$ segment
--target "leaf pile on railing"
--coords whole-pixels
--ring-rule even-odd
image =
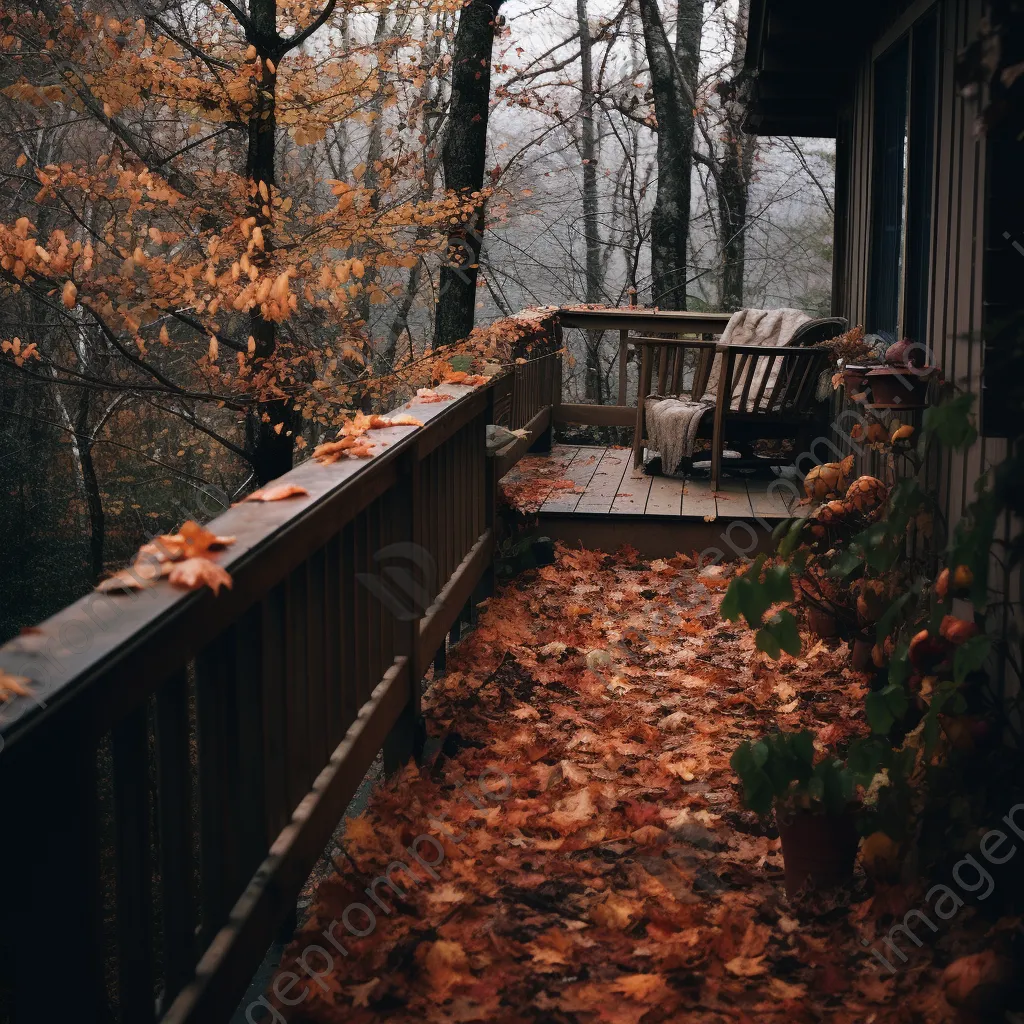
[[[370,458],[375,444],[365,436],[370,430],[401,426],[423,426],[422,422],[407,414],[400,414],[389,417],[374,414],[368,415],[358,411],[354,416],[346,421],[340,429],[338,440],[321,444],[314,449],[313,458],[322,464],[332,464],[342,458]]]
[[[222,566],[211,560],[213,553],[224,549],[235,542],[235,537],[220,537],[190,520],[184,523],[177,533],[158,536],[140,548],[130,568],[120,570],[101,582],[97,588],[100,592],[113,593],[146,589],[165,577],[172,585],[192,591],[207,586],[217,594],[222,587],[232,588],[232,577]]]

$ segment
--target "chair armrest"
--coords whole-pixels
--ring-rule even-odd
[[[789,346],[726,345],[720,346],[720,351],[728,351],[743,355],[747,354],[756,355],[790,355],[801,359],[828,357],[827,350],[816,348],[801,348]]]

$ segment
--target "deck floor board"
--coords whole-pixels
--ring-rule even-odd
[[[684,479],[680,477],[649,476],[632,468],[632,454],[627,448],[555,445],[548,457],[542,476],[551,482],[551,488],[540,509],[541,516],[570,514],[580,517],[636,516],[708,522],[718,519],[775,520],[808,514],[810,508],[796,504],[796,488],[787,481],[780,482],[768,472],[748,473],[733,472],[721,480],[718,491],[713,493],[707,471],[698,469]],[[530,472],[529,463],[522,463],[511,472],[519,478]],[[572,481],[574,488],[556,486],[557,481]]]
[[[577,449],[565,472],[564,478],[573,482],[575,486],[574,490],[555,490],[541,507],[541,513],[550,512],[575,512],[580,501],[586,492],[604,455],[604,448],[581,447]]]

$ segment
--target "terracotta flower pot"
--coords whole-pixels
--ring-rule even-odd
[[[867,672],[873,668],[873,661],[872,656],[873,644],[872,640],[858,635],[851,643],[851,660],[854,670],[860,672]]]
[[[868,371],[866,375],[866,383],[870,393],[868,407],[873,408],[904,409],[922,408],[926,406],[929,380],[933,368],[926,368],[917,370],[904,367],[878,367]]]
[[[786,892],[791,899],[803,892],[829,890],[852,880],[859,840],[853,810],[840,815],[832,815],[802,811],[787,815],[779,814],[777,822],[782,843]]]
[[[838,621],[834,613],[828,610],[812,605],[807,609],[807,625],[811,632],[821,638],[831,638],[837,636],[839,632],[839,626]]]
[[[857,365],[846,365],[843,370],[843,382],[846,393],[849,396],[859,394],[865,391],[867,384],[867,375],[869,367]]]

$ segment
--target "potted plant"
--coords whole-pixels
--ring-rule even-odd
[[[935,367],[886,366],[870,369],[865,376],[865,382],[869,393],[867,407],[873,409],[899,409],[905,410],[925,408],[928,403],[927,399],[930,380],[936,371]]]
[[[805,731],[798,733],[777,732],[765,736],[753,743],[746,741],[737,748],[730,761],[742,784],[744,805],[760,815],[767,815],[773,808],[782,843],[786,891],[792,899],[802,892],[831,889],[852,879],[859,838],[857,823],[858,804],[856,797],[858,778],[842,759],[829,754],[817,760],[813,733]]]

